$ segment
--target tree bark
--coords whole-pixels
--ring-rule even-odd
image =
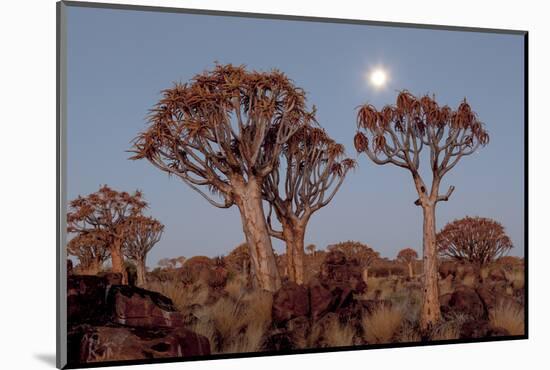
[[[256,178],[250,177],[247,182],[236,180],[233,181],[235,196],[235,202],[240,210],[244,233],[248,244],[252,271],[254,273],[256,282],[260,288],[273,292],[277,291],[281,285],[281,281],[275,258],[263,208],[260,185]]]
[[[409,278],[413,278],[414,276],[413,270],[413,266],[412,262],[408,262],[407,265],[408,265],[409,277]]]
[[[282,223],[283,232],[283,236],[285,240],[286,248],[287,262],[288,276],[289,280],[298,284],[304,284],[304,246],[305,226],[295,222],[290,221]]]
[[[367,266],[363,269],[362,276],[363,280],[366,284],[368,280],[368,273],[369,267]]]
[[[424,286],[420,322],[420,328],[423,333],[427,333],[440,319],[440,311],[438,287],[437,255],[435,225],[435,203],[422,205],[423,211],[423,256]]]
[[[110,250],[112,263],[112,273],[122,273],[122,284],[126,285],[128,283],[128,279],[127,272],[124,265],[124,259],[122,249],[122,243],[117,237],[110,246]]]
[[[136,260],[136,286],[141,287],[145,286],[146,282],[146,264],[145,257],[140,259]]]

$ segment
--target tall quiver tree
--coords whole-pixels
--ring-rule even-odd
[[[381,165],[392,164],[408,170],[411,174],[419,198],[414,202],[423,210],[423,251],[424,285],[420,322],[421,328],[425,332],[440,319],[437,278],[437,261],[435,208],[438,202],[448,200],[455,188],[451,185],[446,194],[440,196],[439,189],[443,178],[463,157],[473,154],[480,146],[488,143],[489,136],[466,100],[459,104],[458,108],[454,110],[447,106],[440,107],[431,96],[416,97],[404,90],[398,94],[395,106],[385,106],[379,111],[373,106],[367,103],[359,108],[357,116],[357,124],[358,130],[354,142],[357,152],[366,154],[374,163]],[[426,183],[419,171],[421,159],[421,153],[424,148],[429,149],[428,163],[432,178],[431,185]]]
[[[271,291],[277,290],[281,283],[262,204],[261,187],[265,178],[278,164],[280,154],[286,142],[302,125],[307,124],[313,119],[313,113],[307,110],[304,91],[296,86],[282,73],[275,70],[267,73],[249,72],[243,66],[217,65],[213,71],[196,75],[189,84],[176,84],[173,88],[165,90],[162,98],[151,112],[148,129],[137,136],[133,150],[136,154],[132,159],[146,159],[158,168],[181,179],[216,207],[225,208],[235,205],[239,208],[244,232],[249,249],[255,281],[259,287]]]
[[[418,254],[417,253],[414,249],[410,248],[405,248],[398,252],[397,259],[398,261],[403,263],[407,265],[409,274],[409,278],[412,278],[414,275],[413,265],[417,258],[418,258]]]
[[[124,239],[126,235],[127,218],[140,214],[147,204],[142,198],[141,192],[137,191],[132,194],[125,192],[120,192],[112,189],[105,185],[96,192],[84,197],[80,196],[70,202],[67,216],[68,232],[81,234],[94,233],[97,237],[102,238],[109,249],[112,262],[112,271],[118,273],[122,274],[124,284],[128,283],[127,274],[124,265],[124,258],[122,249]]]
[[[86,274],[95,275],[99,273],[103,264],[110,256],[108,247],[101,233],[94,232],[80,233],[73,237],[67,244],[67,250],[68,254],[77,257],[79,261],[79,273]]]
[[[135,261],[137,274],[137,286],[143,286],[146,282],[146,258],[148,253],[160,239],[164,230],[164,226],[157,220],[151,217],[139,216],[130,217],[127,221],[127,235],[124,241],[123,251],[126,257]]]
[[[344,147],[330,138],[323,129],[307,125],[300,128],[287,142],[283,151],[284,162],[287,168],[281,166],[273,170],[266,178],[263,185],[263,195],[270,205],[270,211],[268,217],[268,225],[272,236],[285,241],[286,245],[286,255],[289,280],[300,284],[304,284],[304,238],[307,225],[312,214],[328,204],[333,198],[343,182],[346,175],[350,169],[354,167],[355,162],[348,158],[344,158]],[[271,213],[273,209],[282,228],[281,232],[274,230],[271,221]]]

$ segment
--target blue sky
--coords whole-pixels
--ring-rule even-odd
[[[465,96],[491,135],[490,145],[465,158],[444,178],[441,193],[453,184],[456,188],[449,202],[439,203],[437,211],[438,228],[455,219],[469,215],[495,218],[504,225],[514,244],[513,254],[523,256],[524,241],[524,119],[523,36],[513,35],[259,19],[68,7],[68,199],[96,191],[102,183],[119,190],[142,190],[150,205],[148,212],[166,225],[164,237],[150,253],[147,264],[152,266],[162,257],[224,254],[244,240],[237,208],[217,209],[175,177],[170,178],[145,161],[128,161],[130,142],[146,125],[146,113],[159,99],[160,91],[176,81],[185,82],[198,73],[213,67],[214,62],[240,64],[256,70],[280,69],[307,91],[309,103],[317,105],[319,122],[334,139],[345,145],[349,156],[357,158],[352,144],[357,106],[369,101],[378,107],[394,102],[397,90],[407,89],[416,94],[434,93],[439,103],[456,107]],[[400,249],[409,246],[421,252],[422,210],[412,204],[417,197],[409,172],[393,166],[377,166],[361,155],[356,170],[349,175],[333,202],[311,217],[305,243],[315,243],[319,248],[343,240],[357,240],[367,243],[385,256],[394,257]],[[375,66],[384,66],[391,79],[385,89],[375,90],[366,82],[365,73]],[[282,251],[282,243],[274,242],[277,250]]]

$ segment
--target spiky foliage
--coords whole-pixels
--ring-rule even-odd
[[[399,261],[407,264],[413,262],[418,258],[418,254],[414,249],[410,248],[405,248],[398,252],[397,259]]]
[[[488,143],[489,135],[465,99],[454,111],[447,105],[440,107],[433,97],[426,95],[418,98],[405,90],[398,94],[396,104],[384,106],[379,112],[371,103],[361,106],[357,115],[357,132],[354,139],[355,147],[358,153],[364,153],[375,163],[381,165],[390,163],[406,169],[412,172],[420,197],[419,202],[425,202],[429,197],[432,202],[447,200],[453,190],[452,186],[447,196],[442,197],[437,193],[440,179],[455,166],[462,157],[473,154],[480,146]],[[420,166],[420,153],[426,145],[430,151],[430,166],[433,176],[433,180],[430,194],[427,193],[427,188],[418,171]]]
[[[67,246],[67,250],[68,254],[77,257],[79,261],[79,269],[83,272],[97,273],[102,265],[109,257],[109,249],[103,237],[99,234],[95,232],[79,233],[70,240]]]
[[[113,264],[113,271],[122,273],[125,281],[126,275],[124,271],[122,251],[122,242],[127,233],[127,220],[131,217],[138,216],[147,205],[144,200],[141,192],[137,191],[132,194],[124,191],[120,192],[112,189],[105,184],[97,192],[84,196],[80,196],[70,202],[67,217],[67,232],[83,234],[93,233],[95,237],[102,239],[109,248]]]
[[[165,226],[157,220],[151,217],[140,216],[130,217],[127,221],[127,236],[124,241],[124,252],[127,257],[131,259],[138,260],[144,258],[147,254],[161,238]]]
[[[163,97],[152,110],[149,119],[150,126],[134,140],[134,159],[146,159],[161,170],[177,176],[217,207],[226,208],[234,205],[233,182],[236,177],[245,180],[251,177],[264,177],[277,166],[279,156],[286,142],[300,127],[313,119],[313,112],[307,110],[305,95],[302,89],[298,88],[282,73],[276,70],[266,73],[247,71],[244,66],[229,65],[216,65],[213,71],[205,72],[194,77],[191,83],[175,84],[173,88],[163,91]]]
[[[372,265],[373,262],[380,258],[379,253],[369,246],[363,243],[356,241],[352,241],[350,240],[331,245],[326,248],[331,251],[340,251],[344,253],[347,258],[353,258],[357,259],[362,268],[367,268]]]
[[[343,182],[346,175],[355,165],[355,161],[349,158],[344,158],[345,152],[344,147],[330,138],[323,128],[308,126],[302,126],[287,142],[284,148],[283,154],[286,164],[284,172],[284,178],[281,178],[280,167],[270,173],[264,182],[263,191],[264,198],[267,200],[281,222],[287,219],[308,219],[312,213],[327,205],[333,198]],[[273,236],[283,239],[282,233],[272,232]]]
[[[475,217],[466,217],[447,224],[437,235],[437,241],[438,249],[441,255],[458,260],[465,261],[482,266],[491,263],[510,251],[513,246],[511,239],[508,237],[503,226],[498,222],[489,218]]]

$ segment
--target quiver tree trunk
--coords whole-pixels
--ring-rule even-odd
[[[124,258],[122,250],[122,244],[120,240],[116,238],[110,247],[111,258],[112,262],[112,273],[120,273],[122,276],[122,284],[128,284],[128,275],[124,263]]]
[[[409,278],[413,278],[414,276],[413,266],[413,262],[408,262],[407,265],[408,266]]]
[[[241,182],[239,186],[235,186],[235,202],[240,210],[243,227],[243,229],[249,249],[251,268],[255,278],[255,283],[261,288],[273,292],[277,291],[281,285],[281,281],[275,258],[263,208],[260,187],[257,180],[253,178],[249,178],[247,183]]]
[[[286,246],[287,266],[288,276],[289,280],[298,284],[304,284],[305,277],[304,276],[304,248],[305,226],[295,222],[284,222],[282,225],[282,231],[285,241]]]
[[[427,333],[440,318],[440,311],[438,285],[438,265],[436,244],[435,219],[435,204],[422,205],[423,213],[423,260],[424,282],[421,312],[420,319],[420,326],[423,333]]]
[[[135,261],[136,265],[136,285],[139,287],[144,287],[146,283],[146,265],[145,258],[143,258]]]

